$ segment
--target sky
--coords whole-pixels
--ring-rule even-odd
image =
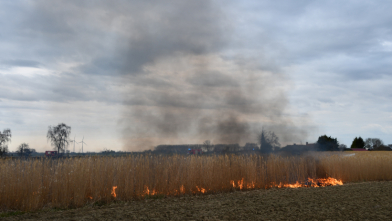
[[[318,137],[325,134],[337,138],[340,143],[350,146],[356,136],[379,138],[386,144],[392,144],[392,89],[392,15],[389,11],[392,2],[357,1],[202,1],[198,0],[132,1],[40,1],[17,0],[0,2],[0,130],[11,128],[12,140],[8,147],[14,152],[21,143],[26,143],[38,151],[53,150],[46,138],[48,127],[63,123],[71,126],[71,139],[85,142],[84,151],[101,151],[105,149],[128,151],[144,151],[160,144],[191,144],[211,140],[212,144],[257,142],[257,136],[262,129],[276,132],[282,146],[294,143],[316,142]],[[74,151],[79,152],[82,145],[77,144]],[[74,145],[68,147],[73,152]]]

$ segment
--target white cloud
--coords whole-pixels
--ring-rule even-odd
[[[43,68],[27,67],[10,67],[12,68],[0,70],[1,75],[2,74],[9,75],[19,75],[27,77],[33,77],[37,75],[47,76],[53,74],[54,72],[54,71],[47,69]]]
[[[380,43],[383,48],[384,51],[390,51],[388,52],[392,51],[392,42],[390,41],[383,41]]]

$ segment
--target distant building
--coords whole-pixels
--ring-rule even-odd
[[[363,148],[351,148],[352,151],[367,151],[367,149]]]
[[[391,151],[392,150],[390,146],[388,145],[389,146],[384,145],[380,145],[382,146],[375,147],[371,150],[378,151]]]
[[[198,150],[195,152],[199,153],[203,152],[207,152],[207,150],[204,145],[200,144],[183,144],[181,145],[159,145],[155,148],[154,152],[163,153],[168,153],[185,154],[189,153],[190,150]],[[213,152],[223,153],[228,152],[235,152],[243,150],[241,149],[243,148],[238,145],[240,144],[215,144],[217,145],[212,145]],[[253,145],[250,146],[253,148],[258,148],[257,144]]]
[[[240,148],[239,144],[218,144],[214,145],[214,152],[233,152],[240,151],[241,148]]]
[[[202,149],[202,145],[196,144],[186,144],[182,145],[160,145],[155,148],[156,153],[157,152],[172,153],[183,154],[187,154],[189,149]]]
[[[302,144],[298,145],[295,143],[292,145],[288,145],[278,150],[278,152],[284,152],[294,154],[300,154],[304,152],[311,151],[317,151],[319,150],[318,145],[317,143],[309,143],[307,141],[305,145]]]
[[[246,143],[244,147],[243,148],[244,151],[248,151],[259,150],[259,146],[255,143]]]

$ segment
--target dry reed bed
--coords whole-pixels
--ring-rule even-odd
[[[287,157],[271,156],[266,158],[260,155],[242,156],[231,155],[221,156],[161,156],[147,155],[139,156],[75,158],[52,160],[45,159],[31,160],[0,160],[0,210],[21,210],[26,211],[35,210],[47,207],[52,208],[66,208],[79,207],[91,202],[109,202],[115,200],[130,200],[144,197],[149,194],[169,195],[190,194],[198,194],[202,192],[225,192],[239,189],[268,188],[273,183],[294,183],[298,181],[304,181],[308,178],[321,178],[328,175],[346,182],[380,180],[392,180],[392,154],[378,153],[376,154],[361,154],[350,157],[342,157],[338,155],[326,155],[320,154],[315,157]],[[113,186],[118,187],[113,194]],[[232,185],[233,180],[237,187]]]
[[[343,180],[343,182],[350,182],[373,181],[392,181],[392,151],[378,151],[354,152],[350,152],[352,151],[335,154],[322,154],[322,153],[317,156],[320,160],[321,164],[325,169],[328,176]]]

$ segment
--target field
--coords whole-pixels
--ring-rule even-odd
[[[346,220],[392,220],[392,182],[388,181],[382,182],[371,182],[351,183],[340,186],[333,186],[322,188],[273,188],[266,190],[236,191],[224,193],[190,196],[182,196],[157,199],[152,198],[141,200],[125,202],[118,202],[101,206],[91,204],[82,208],[63,210],[44,210],[6,217],[2,218],[7,221],[20,220]]]
[[[297,157],[268,156],[254,155],[185,156],[181,155],[167,156],[148,155],[117,157],[104,157],[74,158],[54,160],[43,159],[29,160],[0,160],[0,211],[34,211],[44,209],[66,209],[82,207],[88,205],[101,205],[113,202],[131,202],[152,198],[157,199],[169,196],[178,196],[171,199],[193,196],[197,197],[216,195],[222,193],[248,193],[243,190],[263,190],[278,187],[321,186],[317,179],[330,177],[346,183],[370,181],[392,181],[392,154],[388,152],[348,152],[344,153],[315,153]],[[325,188],[315,188],[311,191],[318,191]],[[308,181],[310,177],[314,182]]]

